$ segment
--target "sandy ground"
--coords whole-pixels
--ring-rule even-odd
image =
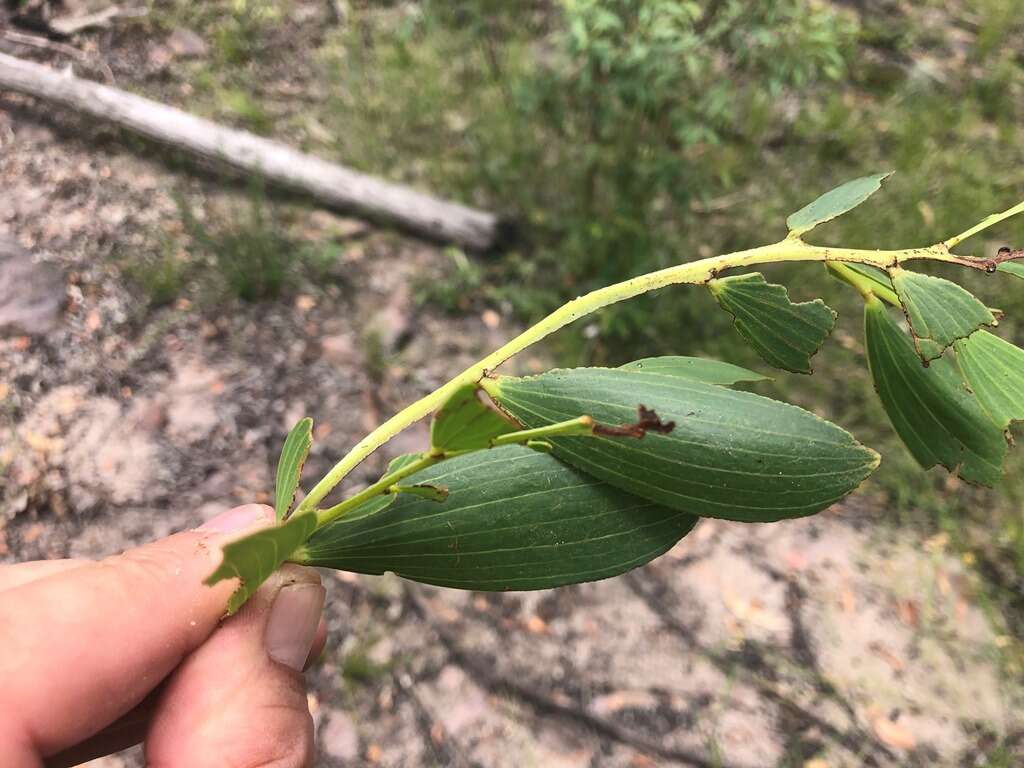
[[[1001,672],[1000,637],[987,618],[974,578],[939,536],[923,542],[909,533],[882,541],[871,523],[885,513],[854,499],[811,519],[753,527],[705,520],[672,551],[649,566],[613,580],[545,592],[491,595],[421,587],[398,579],[324,571],[331,635],[321,663],[309,675],[311,708],[317,721],[320,766],[652,766],[980,766],[997,743],[1024,762],[1024,686]],[[177,212],[170,191],[184,183],[195,194],[231,198],[212,178],[171,169],[156,148],[126,145],[116,133],[20,97],[0,93],[0,234],[55,271],[40,274],[38,290],[59,293],[64,306],[51,329],[37,337],[9,331],[0,341],[0,561],[64,556],[97,557],[196,524],[234,503],[267,499],[278,448],[288,427],[304,414],[314,416],[317,440],[304,477],[314,480],[376,421],[500,343],[513,329],[497,314],[451,318],[415,306],[416,276],[438,272],[445,259],[441,250],[320,211],[301,210],[301,228],[310,239],[334,238],[343,247],[334,279],[306,285],[274,304],[212,306],[183,302],[156,310],[115,265],[127,250],[153,248],[153,231],[174,231]],[[394,454],[426,447],[422,424],[389,449]],[[136,751],[96,762],[111,768],[141,764]],[[362,467],[354,482],[377,475],[384,455]],[[368,360],[370,332],[382,341],[382,361]],[[543,362],[529,357],[516,365],[535,371]]]

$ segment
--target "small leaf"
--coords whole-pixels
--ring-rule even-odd
[[[243,605],[265,580],[309,538],[316,526],[316,514],[311,512],[302,512],[270,528],[263,529],[224,546],[222,563],[203,583],[211,586],[223,580],[237,577],[241,583],[231,597],[228,606],[228,613],[233,614]]]
[[[421,483],[412,485],[397,485],[392,488],[394,493],[407,494],[412,494],[431,501],[438,502],[443,502],[449,497],[449,488],[442,486]]]
[[[519,428],[496,410],[482,402],[478,396],[478,386],[470,384],[459,388],[445,403],[434,416],[431,428],[431,448],[446,451],[455,451],[487,448],[493,438],[506,433],[515,431]]]
[[[490,394],[517,419],[532,428],[562,421],[572,414],[586,413],[607,424],[626,423],[633,418],[639,403],[656,409],[662,419],[676,422],[670,434],[650,433],[641,439],[596,436],[551,438],[554,456],[620,489],[690,514],[750,522],[776,520],[812,514],[832,504],[856,487],[877,466],[877,455],[856,442],[847,432],[801,409],[760,396],[678,377],[613,369],[585,368],[554,371],[526,378],[499,377]]]
[[[921,365],[911,342],[880,301],[874,299],[865,305],[865,323],[867,357],[875,388],[895,430],[920,465],[925,468],[940,464],[970,482],[993,486],[1001,477],[1002,463],[1007,447],[1002,431],[989,417],[973,395],[969,393],[949,360],[938,357],[927,369]]]
[[[712,280],[707,285],[722,308],[733,315],[735,328],[749,342],[765,361],[774,366],[789,371],[808,374],[812,372],[810,360],[834,328],[836,313],[819,299],[810,302],[794,303],[790,301],[785,286],[767,283],[760,272]]]
[[[1014,276],[1019,278],[1024,279],[1024,263],[1016,262],[1004,262],[998,265],[997,270]]]
[[[948,280],[895,267],[890,270],[893,285],[901,302],[915,340],[915,345],[922,360],[927,362],[940,356],[956,339],[966,337],[983,325],[993,325],[996,320],[992,313],[984,304],[963,288]]]
[[[279,522],[286,517],[292,505],[300,479],[302,468],[309,453],[312,442],[312,419],[304,418],[295,425],[287,436],[281,451],[276,474],[275,509],[276,518]]]
[[[892,172],[862,177],[845,183],[824,194],[803,208],[788,217],[786,222],[792,236],[799,236],[813,229],[820,224],[827,222],[857,207],[880,189],[882,183]]]
[[[384,475],[392,474],[398,471],[412,463],[419,460],[423,457],[423,453],[413,453],[409,454],[403,454],[396,457],[390,461]]]
[[[984,330],[980,330],[968,337],[955,342],[956,359],[965,378],[981,405],[1001,429],[1007,429],[1011,421],[1024,421],[1024,350]]]
[[[678,356],[664,356],[640,359],[621,366],[622,370],[682,377],[704,383],[728,386],[740,382],[752,382],[768,380],[766,376],[738,366],[712,359]]]
[[[611,577],[642,565],[668,550],[694,527],[696,518],[619,491],[547,455],[519,446],[506,446],[451,459],[410,476],[418,483],[448,486],[451,495],[443,505],[403,494],[382,513],[356,520],[345,516],[319,529],[295,558],[311,565],[375,574],[389,571],[420,582],[471,590],[522,590],[541,589]]]

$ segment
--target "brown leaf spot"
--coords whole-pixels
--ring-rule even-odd
[[[594,434],[602,436],[615,436],[641,438],[649,431],[665,434],[672,432],[675,427],[675,421],[663,422],[655,411],[640,404],[638,408],[638,419],[636,423],[615,426],[596,423],[593,428]]]

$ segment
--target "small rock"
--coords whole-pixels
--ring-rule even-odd
[[[59,322],[65,298],[64,280],[60,271],[51,265],[34,262],[31,255],[12,239],[0,235],[0,334],[17,335],[22,334],[43,335],[55,329]]]
[[[336,759],[344,761],[355,761],[359,754],[359,739],[354,722],[350,716],[344,712],[338,711],[330,714],[325,723],[318,733],[318,740],[322,749],[330,756]]]
[[[167,39],[166,44],[175,55],[183,58],[207,56],[208,47],[204,40],[196,33],[186,28],[176,28]]]

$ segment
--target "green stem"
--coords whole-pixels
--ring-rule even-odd
[[[438,389],[400,411],[358,442],[313,488],[294,514],[313,509],[347,474],[378,448],[407,427],[436,410],[461,386],[476,383],[502,363],[561,328],[604,307],[649,291],[675,284],[704,284],[725,270],[775,262],[850,262],[867,264],[885,269],[909,260],[925,259],[981,268],[979,260],[950,254],[945,244],[907,250],[869,250],[813,246],[795,238],[788,238],[777,243],[678,265],[636,277],[592,291],[567,303],[486,357],[470,366]]]
[[[834,276],[855,288],[866,301],[872,294],[895,306],[900,306],[899,298],[894,290],[875,281],[855,271],[845,264],[837,263],[827,263],[827,268]]]
[[[317,519],[316,530],[339,517],[348,511],[385,492],[401,480],[446,458],[443,454],[424,454],[420,458],[385,476],[365,489],[334,506],[326,509],[316,511]]]
[[[387,475],[360,492],[332,507],[317,511],[317,530],[335,520],[347,512],[377,496],[391,491],[392,487],[404,478],[441,461],[474,452],[472,449],[439,453],[433,452],[424,454],[418,459]],[[594,421],[590,416],[582,416],[577,418],[538,428],[507,433],[493,439],[488,447],[497,447],[514,444],[523,444],[535,439],[556,436],[587,435],[593,433]]]
[[[944,241],[942,245],[949,249],[953,248],[961,242],[978,233],[1004,220],[1020,213],[1024,213],[1024,202],[1022,202],[1000,213],[993,214],[987,217],[982,221],[965,231]]]
[[[532,440],[558,436],[576,436],[593,434],[594,426],[594,420],[589,416],[582,416],[577,418],[542,427],[503,434],[491,440],[491,447],[498,447],[511,444],[524,444]]]

